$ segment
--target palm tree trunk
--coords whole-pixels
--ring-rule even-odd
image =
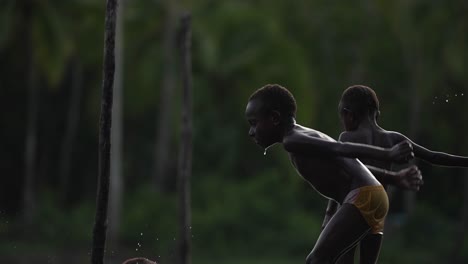
[[[181,39],[182,59],[182,65],[183,69],[182,73],[183,85],[182,120],[182,126],[181,141],[179,156],[178,190],[179,196],[179,221],[180,229],[179,250],[180,264],[191,264],[191,211],[190,188],[190,181],[192,166],[192,92],[191,45],[191,18],[189,14],[185,14],[182,19]]]
[[[160,98],[159,111],[157,123],[157,136],[155,146],[155,169],[153,177],[153,181],[154,185],[157,190],[164,190],[163,186],[164,178],[168,170],[169,158],[170,153],[169,148],[172,124],[171,123],[171,108],[175,84],[175,46],[176,44],[175,39],[176,25],[175,27],[176,13],[175,0],[165,0],[166,16],[163,49],[163,63],[164,67],[163,80],[160,93]]]
[[[109,226],[109,236],[112,246],[116,246],[118,238],[118,231],[120,223],[120,218],[123,182],[122,160],[123,118],[123,105],[122,101],[123,87],[123,47],[124,43],[123,26],[124,0],[119,0],[119,5],[116,24],[115,63],[115,80],[114,85],[112,117],[113,122],[112,127],[112,134],[111,141],[112,147],[111,154],[111,165],[110,171],[112,179],[110,183]]]
[[[95,220],[93,231],[93,237],[91,259],[92,264],[102,264],[104,261],[104,254],[106,238],[108,201],[109,195],[110,169],[111,132],[112,114],[113,90],[115,67],[115,36],[116,24],[117,0],[107,0],[106,6],[104,44],[103,80],[101,106],[99,144],[99,172],[97,202]]]

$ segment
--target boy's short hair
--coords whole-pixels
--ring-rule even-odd
[[[369,87],[362,85],[354,85],[349,87],[343,92],[341,100],[343,107],[347,108],[358,115],[361,116],[365,114],[371,114],[375,113],[379,111],[379,101],[376,94],[374,90]]]
[[[280,85],[276,84],[267,84],[254,92],[250,97],[249,101],[256,99],[260,100],[265,104],[266,110],[274,110],[279,111],[281,115],[289,117],[296,117],[296,101],[294,97],[290,91]]]

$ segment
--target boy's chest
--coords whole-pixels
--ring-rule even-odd
[[[298,173],[305,179],[311,183],[315,185],[316,184],[326,183],[332,180],[332,178],[339,178],[343,172],[340,166],[338,158],[321,157],[317,156],[309,157],[311,156],[291,155],[290,153],[290,159],[292,164]]]

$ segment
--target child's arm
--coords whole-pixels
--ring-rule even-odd
[[[372,173],[377,179],[380,183],[385,184],[389,184],[394,185],[400,188],[409,190],[418,191],[423,183],[422,176],[420,170],[414,165],[396,172],[390,171],[372,166],[366,164],[366,166]]]
[[[381,160],[387,160],[404,163],[413,158],[412,145],[408,142],[402,142],[394,146],[390,149],[386,149],[374,146],[362,144],[331,141],[297,132],[283,138],[283,143],[285,150],[291,153],[296,153],[306,155],[320,155],[341,156],[351,158],[369,158]]]
[[[327,206],[323,223],[321,229],[323,230],[333,216],[336,212],[338,208],[339,204],[335,201],[330,199]]]
[[[433,151],[428,149],[413,142],[405,136],[397,132],[393,132],[393,136],[394,138],[393,142],[399,142],[404,140],[409,142],[413,145],[414,153],[416,157],[434,165],[454,167],[468,167],[468,157],[454,155],[442,152]]]

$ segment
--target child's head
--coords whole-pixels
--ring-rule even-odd
[[[276,84],[268,84],[254,92],[250,97],[246,109],[246,117],[250,125],[249,136],[253,137],[257,144],[265,148],[281,140],[284,132],[285,125],[292,123],[295,117],[296,111],[296,102],[292,94],[285,88]]]
[[[378,117],[380,113],[379,110],[379,102],[376,94],[373,89],[366,86],[360,85],[355,85],[348,87],[343,93],[339,105],[340,118],[344,126],[347,131],[355,130],[364,119],[369,117],[373,119]]]

